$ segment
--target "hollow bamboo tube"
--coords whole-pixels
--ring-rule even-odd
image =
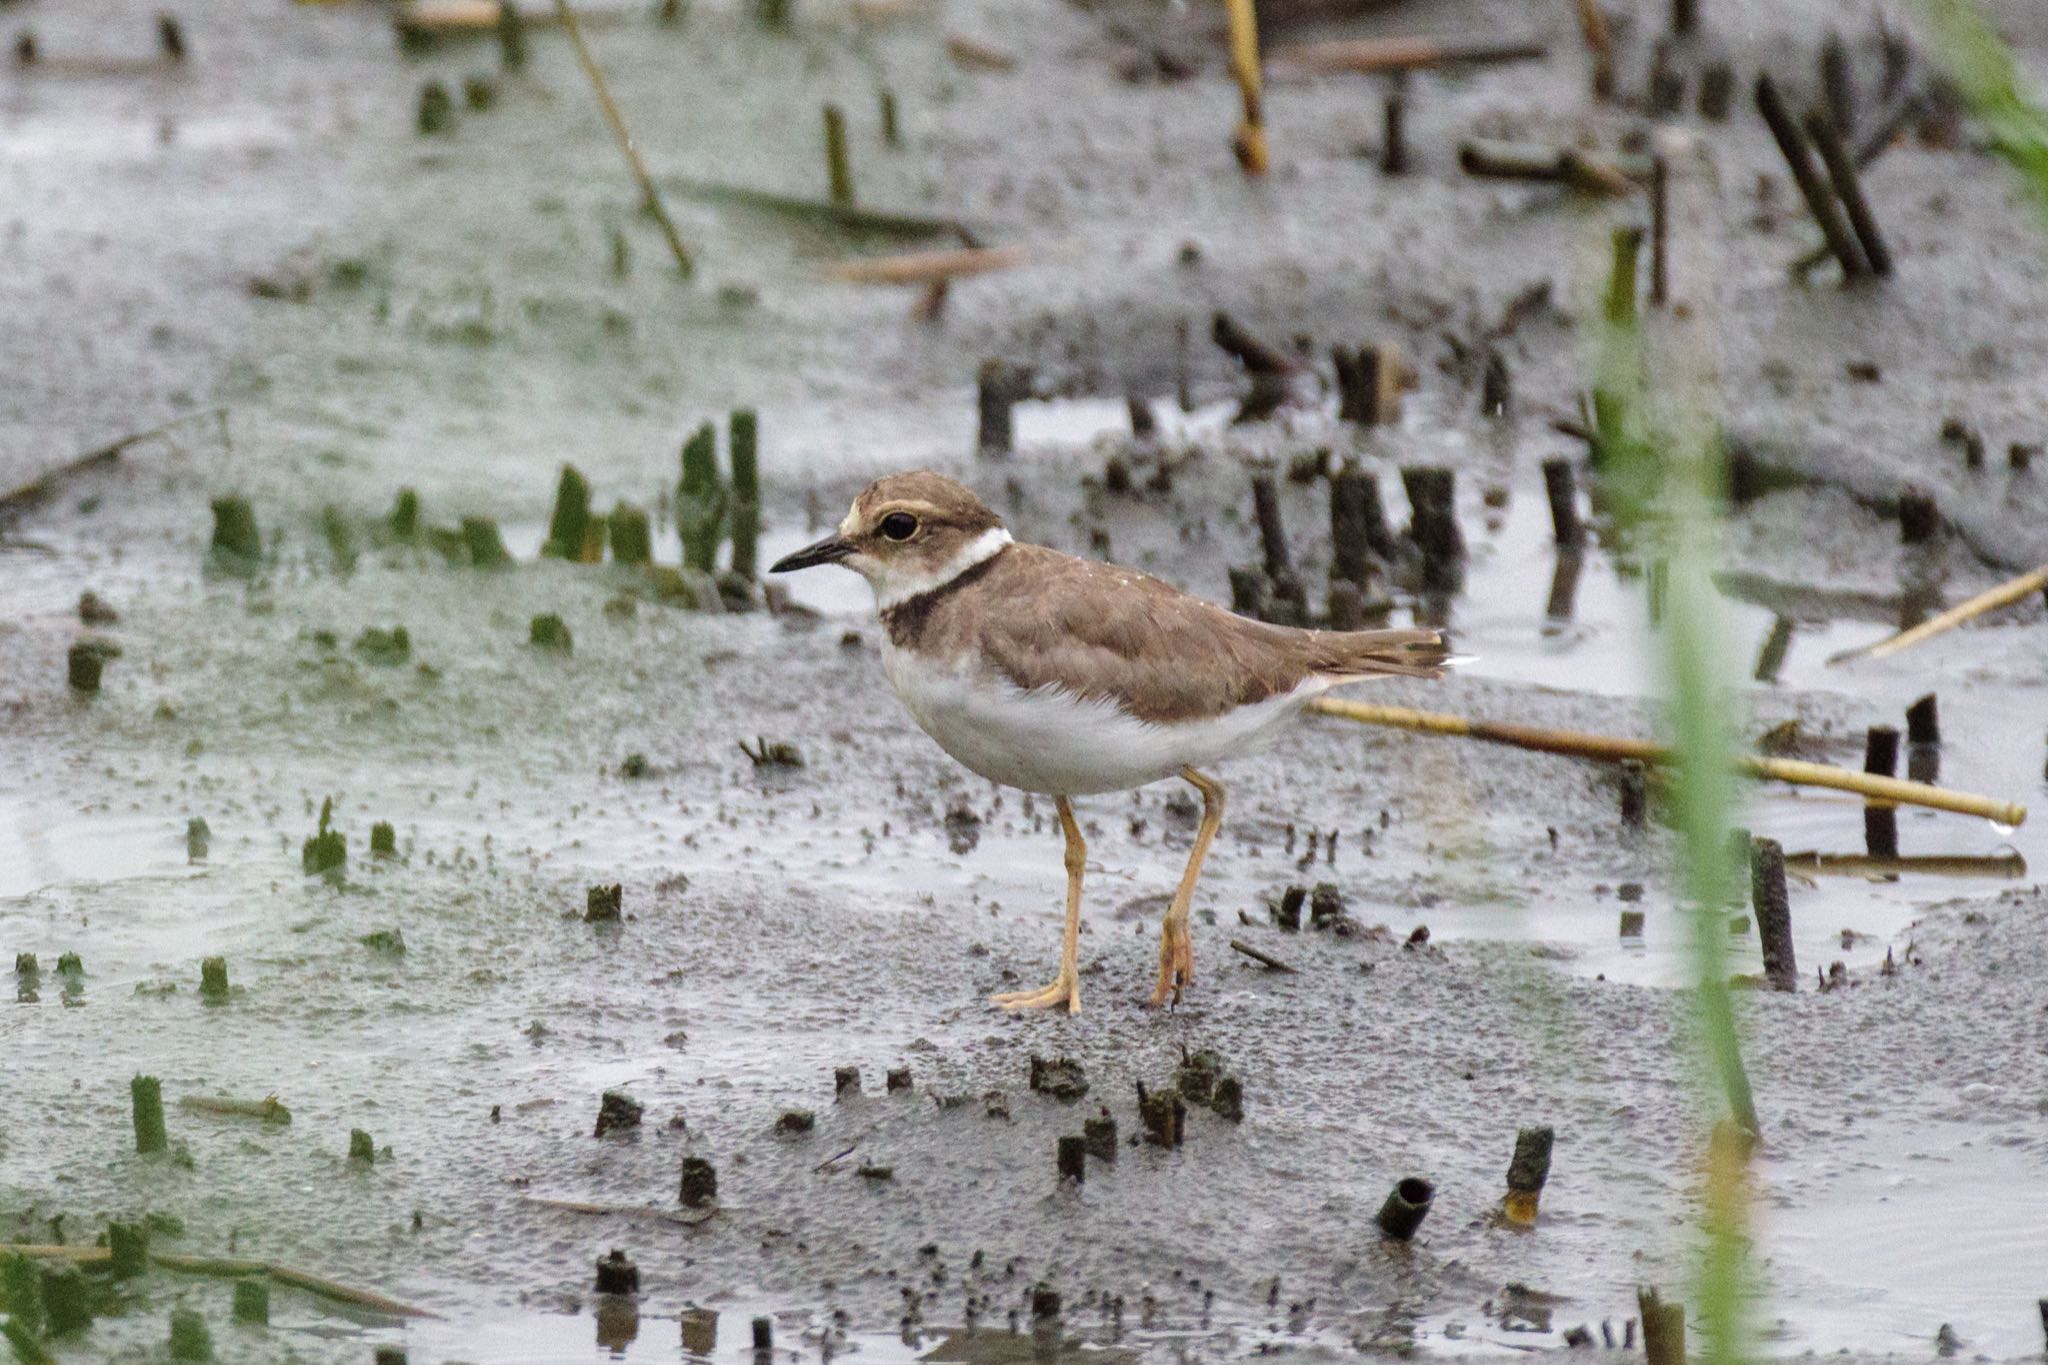
[[[1473,719],[1468,717],[1324,697],[1309,703],[1309,710],[1358,722],[1423,733],[1478,739],[1542,752],[1607,761],[1637,760],[1649,765],[1667,766],[1674,760],[1670,749],[1659,742]],[[1841,790],[1875,800],[1976,816],[2004,826],[2017,826],[2025,822],[2028,809],[2020,804],[1899,779],[1882,777],[1816,763],[1743,754],[1734,758],[1735,771],[1751,778]]]

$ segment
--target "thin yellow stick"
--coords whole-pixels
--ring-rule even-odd
[[[1355,721],[1417,732],[1479,739],[1542,752],[1608,761],[1635,760],[1649,765],[1668,766],[1672,759],[1668,746],[1652,741],[1471,719],[1467,717],[1325,697],[1309,703],[1310,710]],[[2009,828],[2024,823],[2028,811],[2022,805],[1920,783],[1807,762],[1751,755],[1737,755],[1734,767],[1748,777],[1853,792],[1877,804],[1918,806],[1977,816]]]
[[[2037,591],[2048,589],[2048,565],[2044,565],[1976,596],[1916,626],[1871,645],[1845,651],[1830,656],[1826,663],[1830,665],[1861,657],[1884,657],[1911,647],[1950,630],[1977,616],[2019,601]]]
[[[658,191],[635,147],[630,134],[609,92],[603,76],[586,43],[576,16],[568,0],[555,0],[556,9],[577,53],[578,59],[592,85],[604,115],[627,161],[643,197],[643,203],[660,227],[676,260],[681,275],[687,279],[694,273],[693,262],[662,202]]]
[[[1244,110],[1243,119],[1233,141],[1233,147],[1245,173],[1256,176],[1266,175],[1269,164],[1262,109],[1262,83],[1254,0],[1226,0],[1229,13],[1232,70],[1241,90]]]

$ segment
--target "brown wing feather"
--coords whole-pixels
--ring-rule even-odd
[[[993,669],[1027,691],[1046,688],[1113,702],[1142,719],[1163,723],[1212,717],[1239,706],[1291,691],[1311,676],[1437,675],[1446,655],[1435,631],[1409,630],[1334,633],[1292,629],[1244,619],[1137,570],[1079,559],[1044,547],[1016,544],[1002,551],[968,589],[953,595],[941,588],[920,613],[904,613],[890,625],[895,643],[949,658],[976,652]]]

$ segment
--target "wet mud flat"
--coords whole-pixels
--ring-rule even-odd
[[[1539,462],[1560,453],[1586,363],[1574,329],[1601,226],[1550,191],[1461,181],[1454,144],[1474,128],[1608,136],[1564,27],[1540,66],[1419,83],[1414,174],[1384,180],[1356,146],[1378,126],[1377,101],[1336,80],[1274,91],[1275,194],[1252,196],[1228,161],[1225,75],[1134,85],[1097,64],[1100,17],[971,7],[869,34],[806,18],[788,38],[708,6],[677,30],[592,30],[623,101],[669,173],[814,184],[817,72],[852,106],[886,77],[906,109],[909,150],[859,162],[872,201],[993,218],[1052,262],[956,286],[938,327],[908,321],[909,297],[817,283],[835,243],[708,205],[679,208],[706,278],[671,280],[556,37],[446,142],[413,132],[419,84],[491,69],[488,46],[398,56],[382,11],[246,8],[191,22],[191,65],[141,84],[51,79],[9,86],[7,164],[19,192],[18,392],[6,484],[174,412],[224,407],[83,476],[7,528],[0,780],[0,945],[26,955],[1,1021],[0,1237],[88,1245],[112,1222],[148,1225],[160,1254],[254,1259],[306,1270],[437,1314],[409,1322],[280,1285],[267,1331],[233,1324],[228,1283],[161,1267],[126,1287],[59,1358],[152,1358],[174,1304],[202,1314],[223,1357],[360,1360],[381,1344],[430,1360],[752,1355],[759,1316],[780,1352],[1002,1359],[1088,1343],[1151,1358],[1276,1350],[1494,1353],[1626,1334],[1640,1283],[1684,1295],[1707,1121],[1684,1063],[1689,1014],[1667,834],[1624,825],[1612,769],[1312,720],[1226,773],[1232,810],[1196,906],[1197,983],[1177,1012],[1143,1011],[1159,916],[1192,834],[1192,808],[1171,785],[1082,803],[1091,851],[1079,1019],[1003,1017],[984,997],[1042,980],[1056,949],[1060,858],[1050,809],[962,773],[917,732],[885,689],[858,590],[800,582],[794,612],[685,613],[627,569],[538,558],[560,463],[656,510],[657,559],[673,565],[675,446],[693,425],[747,404],[762,412],[767,547],[799,543],[878,469],[930,462],[975,481],[1024,538],[1119,557],[1218,599],[1262,552],[1247,479],[1264,470],[1317,604],[1333,558],[1319,447],[1362,459],[1398,521],[1403,466],[1451,467],[1470,557],[1447,623],[1477,661],[1444,686],[1387,686],[1374,699],[1602,732],[1650,734],[1645,566],[1595,546],[1561,619]],[[2041,557],[2034,483],[1940,433],[1945,415],[2026,445],[2041,274],[2030,225],[1971,153],[1900,146],[1871,177],[1905,273],[1880,296],[1784,283],[1792,229],[1742,198],[1770,148],[1753,121],[1725,134],[1722,315],[1731,393],[1779,480],[1734,518],[1726,593],[1744,663],[1793,621],[1778,681],[1748,684],[1749,728],[1855,767],[1866,730],[1939,693],[1945,782],[2038,802],[2042,777],[2039,601],[1913,655],[1836,669],[1824,660]],[[1801,990],[1742,997],[1757,1102],[1767,1349],[1928,1355],[1945,1323],[1964,1351],[2005,1359],[2038,1350],[2029,1259],[2043,1211],[2041,899],[1949,870],[1886,882],[1821,877],[1792,887]],[[1401,421],[1361,431],[1326,396],[1232,427],[1242,369],[1203,337],[1219,307],[1277,344],[1397,339],[1420,375]],[[1794,852],[1857,853],[1860,804],[1760,789],[1747,821]],[[2038,867],[2039,829],[1905,814],[1902,852]],[[974,460],[973,367],[991,357],[1033,370],[1012,459]],[[1486,421],[1456,345],[1547,279],[1509,340],[1516,413]],[[484,570],[392,534],[398,488],[417,488],[426,527],[496,516],[515,562]],[[1535,1229],[1498,1219],[1517,1132],[1544,1124],[1556,1141]],[[1740,55],[1820,37],[1818,9],[1734,7],[1717,16]],[[1951,526],[1933,547],[1899,548],[1894,506],[1905,477],[1931,485]],[[253,565],[210,556],[211,500],[246,496],[263,542]],[[1435,1189],[1415,1241],[1384,1243],[1373,1218],[1403,1178]],[[169,1149],[136,1155],[129,1079],[160,1080]],[[1015,77],[943,56],[951,26],[1019,55]],[[596,1261],[618,1247],[638,1268],[637,1300],[596,1295]],[[112,41],[62,14],[32,10],[46,51]],[[81,637],[115,644],[89,697],[68,682]],[[1737,970],[1760,966],[1746,907],[1729,907]],[[1126,395],[1151,401],[1164,435],[1132,433]],[[1473,4],[1431,12],[1447,29],[1500,16]],[[30,343],[89,334],[89,365]],[[1140,1084],[1179,1143],[1148,1141]],[[1198,1102],[1228,1076],[1243,1114]],[[724,99],[676,98],[678,70]],[[88,588],[119,616],[79,619]]]

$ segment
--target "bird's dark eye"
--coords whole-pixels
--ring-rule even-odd
[[[913,514],[898,511],[891,513],[882,519],[879,529],[884,536],[893,541],[906,541],[916,534],[919,525],[918,520]]]

